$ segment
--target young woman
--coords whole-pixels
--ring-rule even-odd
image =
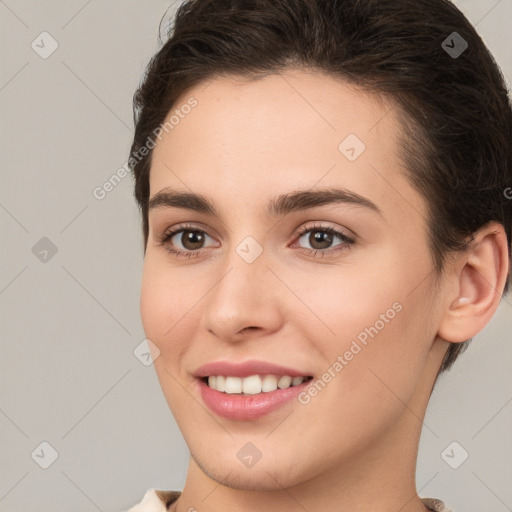
[[[416,458],[424,413],[438,374],[448,369],[473,336],[486,327],[507,288],[510,256],[512,189],[512,111],[503,77],[479,36],[461,12],[447,0],[199,0],[186,2],[179,8],[170,38],[152,60],[135,98],[136,129],[129,162],[135,177],[135,193],[142,215],[146,246],[140,308],[145,332],[157,357],[154,363],[165,397],[191,452],[190,462],[183,492],[149,490],[132,512],[316,511],[412,512],[449,510],[440,500],[418,497],[415,485]]]

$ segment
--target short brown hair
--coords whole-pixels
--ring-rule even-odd
[[[178,98],[189,88],[215,76],[230,74],[256,79],[264,74],[295,68],[317,70],[393,99],[398,107],[402,127],[401,152],[411,184],[422,194],[428,205],[429,242],[434,268],[440,272],[447,252],[464,250],[476,231],[493,220],[502,224],[506,232],[510,253],[512,201],[506,191],[512,191],[512,109],[502,72],[480,37],[465,16],[448,0],[189,0],[180,5],[166,42],[149,63],[143,81],[134,96],[135,133],[129,163],[135,178],[135,196],[141,210],[145,245],[148,237],[149,176],[152,151],[141,157],[140,151],[162,123]],[[451,344],[440,368],[441,372],[449,368],[468,342]],[[460,55],[450,51],[458,44]],[[503,292],[508,291],[510,276]]]

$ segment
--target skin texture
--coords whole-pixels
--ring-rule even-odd
[[[496,308],[507,271],[506,238],[500,225],[491,225],[476,237],[474,251],[450,257],[443,275],[435,273],[427,244],[426,203],[408,182],[398,155],[397,139],[400,128],[392,104],[319,73],[291,70],[254,81],[225,76],[189,89],[174,106],[178,107],[193,96],[199,104],[158,142],[153,154],[150,181],[150,197],[166,188],[206,195],[219,211],[219,216],[163,206],[149,212],[150,230],[144,264],[141,297],[141,314],[146,335],[161,351],[154,364],[164,394],[192,454],[185,486],[174,510],[242,511],[375,511],[426,511],[415,491],[415,467],[422,422],[435,377],[449,342],[465,341],[484,327]],[[193,372],[206,362],[260,359],[291,367],[319,379],[365,328],[372,326],[397,302],[402,308],[322,390],[305,405],[295,400],[256,421],[237,421],[218,417],[203,404]],[[270,218],[266,213],[266,202],[282,193],[331,187],[344,188],[372,200],[382,214],[355,204],[329,204]],[[158,242],[169,229],[184,222],[207,233],[198,255],[180,258],[166,249],[193,252],[180,232],[163,246]],[[350,134],[356,134],[367,148],[353,163],[339,151],[338,146]],[[330,226],[356,239],[351,245],[335,236],[326,250],[309,235]],[[250,265],[236,253],[237,246],[249,235],[264,249],[261,255]],[[246,468],[236,454],[249,441],[263,454],[255,466]],[[296,233],[304,226],[314,230],[299,238]]]

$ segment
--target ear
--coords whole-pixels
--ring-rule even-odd
[[[446,277],[448,281],[445,310],[438,331],[438,336],[447,341],[455,343],[466,341],[474,336],[484,328],[493,316],[500,302],[508,274],[509,262],[508,242],[503,226],[495,222],[491,222],[476,233],[467,250],[457,256],[454,265],[446,269]]]

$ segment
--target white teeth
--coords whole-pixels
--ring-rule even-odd
[[[261,379],[257,374],[252,376],[241,379],[242,383],[242,389],[243,393],[248,394],[257,394],[261,392],[262,388],[261,389],[262,383]]]
[[[278,389],[285,389],[294,386],[300,385],[307,377],[299,377],[267,375],[261,376],[257,375],[253,375],[244,378],[229,376],[208,376],[208,383],[209,387],[215,390],[229,394],[239,394],[243,393],[248,395],[252,395],[274,391]]]
[[[275,391],[277,388],[277,382],[278,382],[277,378],[273,375],[267,375],[263,377],[261,389],[264,392],[268,392]]]
[[[215,379],[215,389],[218,391],[225,392],[225,380],[226,380],[224,376],[216,376]]]
[[[302,383],[304,379],[304,377],[294,377],[292,380],[292,386],[294,386],[298,385]]]
[[[288,376],[282,376],[279,380],[277,384],[280,389],[282,389],[290,387],[292,381],[292,377]]]
[[[241,378],[228,376],[225,380],[225,392],[229,394],[241,393],[242,391],[242,380]]]

